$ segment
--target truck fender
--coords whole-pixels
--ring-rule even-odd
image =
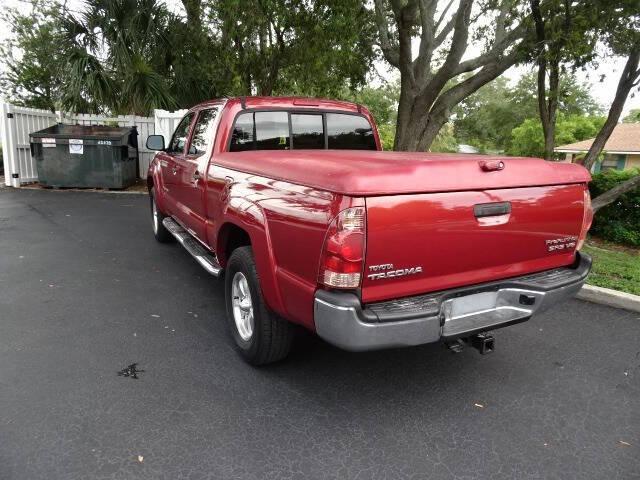
[[[151,162],[147,174],[147,184],[149,191],[154,187],[155,198],[156,204],[158,208],[162,213],[167,214],[168,211],[166,207],[164,191],[160,167],[157,157],[154,157]]]
[[[286,318],[287,316],[276,276],[277,265],[273,250],[269,233],[267,218],[263,208],[256,202],[252,202],[240,197],[232,197],[225,207],[222,217],[222,223],[216,234],[215,248],[220,262],[223,268],[228,260],[226,253],[227,243],[227,232],[234,226],[246,232],[249,237],[254,254],[257,270],[260,280],[260,284],[265,301],[271,310]]]

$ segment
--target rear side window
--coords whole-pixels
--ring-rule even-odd
[[[193,112],[186,115],[181,121],[178,125],[174,133],[168,149],[166,150],[171,153],[183,153],[185,146],[189,133],[189,128],[194,115]]]
[[[193,134],[189,151],[189,154],[196,155],[200,155],[204,153],[212,141],[214,136],[213,127],[217,113],[217,109],[207,109],[200,112],[194,128]]]
[[[256,148],[259,150],[284,150],[289,149],[290,145],[288,117],[288,112],[255,112],[255,126]]]
[[[291,119],[292,141],[294,149],[325,149],[325,144],[323,118],[323,114],[297,114],[291,113]]]
[[[243,113],[238,116],[233,129],[230,147],[230,151],[242,151],[255,149],[254,136],[254,113]]]
[[[376,150],[376,146],[372,128],[368,121],[363,117],[353,115],[343,114],[327,113],[326,117],[328,141],[328,149],[335,149],[370,150]]]

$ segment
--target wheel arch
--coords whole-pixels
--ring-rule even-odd
[[[243,246],[251,246],[254,254],[257,272],[259,276],[263,296],[269,308],[273,310],[282,316],[287,317],[276,275],[277,265],[270,239],[266,217],[262,209],[254,203],[251,208],[243,210],[241,216],[237,210],[234,215],[232,210],[228,210],[223,222],[216,234],[215,249],[218,260],[224,269],[233,251],[237,248]]]

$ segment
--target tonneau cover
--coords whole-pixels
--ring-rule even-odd
[[[504,157],[477,155],[365,151],[347,150],[311,150],[229,152],[214,155],[213,164],[245,172],[332,192],[354,196],[367,196],[478,190],[532,186],[557,185],[588,182],[591,177],[587,170],[580,165],[545,161],[541,159],[520,157]],[[500,161],[504,161],[504,169],[495,171],[484,171],[481,167],[481,162]]]

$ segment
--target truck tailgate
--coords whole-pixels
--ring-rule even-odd
[[[584,184],[571,184],[472,191],[395,195],[366,198],[367,214],[367,240],[362,295],[363,303],[374,302],[506,278],[568,265],[574,261],[575,247],[582,226],[584,207]]]

